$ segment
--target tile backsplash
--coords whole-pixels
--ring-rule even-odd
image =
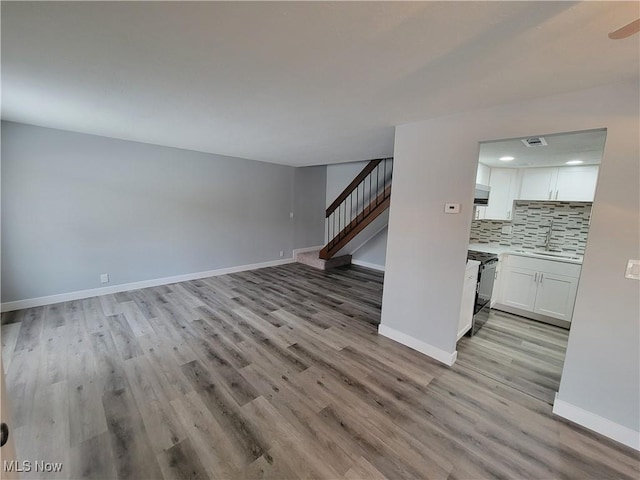
[[[549,251],[573,253],[583,255],[587,239],[592,203],[588,202],[515,201],[514,216],[513,221],[485,220],[474,220],[471,227],[470,242],[475,243],[491,243],[525,249],[537,249],[544,248],[551,219],[553,223]],[[503,226],[512,226],[512,233],[502,233]]]

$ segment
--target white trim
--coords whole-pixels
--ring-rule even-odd
[[[452,366],[455,362],[457,358],[457,351],[450,353],[426,343],[413,337],[382,324],[380,324],[378,328],[378,334],[396,341],[430,357],[448,366]]]
[[[304,253],[314,251],[318,251],[325,247],[322,244],[321,246],[307,247],[297,249],[293,249],[293,260],[297,262],[297,255],[300,253]]]
[[[1,304],[1,311],[4,312],[69,301],[133,290],[187,281],[239,272],[286,264],[294,262],[293,258],[289,258],[259,263],[237,266],[207,271],[141,281],[98,288],[72,292],[28,299],[8,302]]]
[[[568,420],[616,441],[634,449],[640,451],[640,432],[636,431],[593,413],[583,409],[565,401],[558,399],[557,392],[553,407],[553,413]]]
[[[385,272],[385,266],[383,265],[379,265],[359,260],[354,260],[353,257],[351,263],[355,265],[361,266],[372,269]]]

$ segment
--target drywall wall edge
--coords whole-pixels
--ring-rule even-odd
[[[448,366],[452,366],[455,362],[457,358],[457,351],[450,353],[403,333],[380,323],[378,330],[378,334],[393,340],[428,356]]]
[[[563,400],[559,400],[556,392],[556,397],[553,406],[553,413],[570,421],[625,445],[634,449],[640,451],[640,432],[636,431],[576,406]]]

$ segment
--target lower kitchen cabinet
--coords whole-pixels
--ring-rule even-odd
[[[503,285],[504,275],[502,274],[505,264],[505,259],[507,255],[503,254],[498,254],[498,262],[496,266],[493,289],[491,299],[491,309],[500,301]]]
[[[538,285],[537,280],[537,272],[533,270],[509,266],[507,266],[503,272],[504,277],[503,281],[502,298],[501,303],[508,306],[528,311],[534,311]]]
[[[495,307],[543,321],[548,318],[559,320],[568,324],[572,318],[581,266],[577,264],[513,255],[509,255],[501,272],[502,282],[499,303]]]
[[[533,312],[570,322],[572,318],[578,283],[578,278],[554,274],[550,273],[540,272],[539,280],[534,308]]]

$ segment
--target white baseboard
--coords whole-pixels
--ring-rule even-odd
[[[455,362],[457,358],[457,351],[450,353],[433,346],[399,331],[382,324],[380,324],[378,328],[378,334],[398,342],[428,356],[448,366],[452,366]]]
[[[284,259],[245,265],[187,274],[116,285],[66,293],[9,302],[2,303],[0,310],[4,312],[34,307],[81,299],[97,296],[122,292],[198,279],[275,266],[282,265],[294,262],[293,258]]]
[[[631,429],[569,403],[558,399],[557,394],[553,406],[553,413],[570,421],[634,449],[640,451],[640,432]]]
[[[318,250],[318,251],[325,247],[322,244],[321,246],[307,247],[296,249],[293,250],[293,260],[297,262],[297,255],[300,253],[304,253]]]
[[[359,260],[354,260],[353,257],[351,263],[355,265],[361,266],[372,269],[385,272],[385,266],[383,265],[379,265]]]

